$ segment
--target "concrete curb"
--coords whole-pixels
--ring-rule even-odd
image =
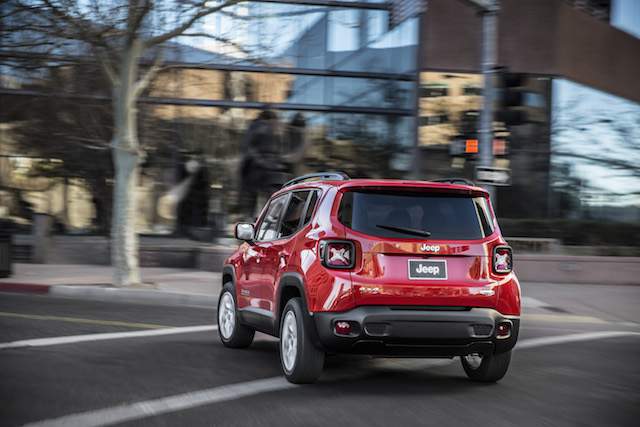
[[[516,274],[521,282],[565,283],[570,284],[629,285],[640,285],[640,257],[587,256],[557,255],[515,254],[514,259],[514,269]]]
[[[2,282],[0,285],[0,292],[9,292],[30,293],[45,294],[49,293],[51,285],[37,284],[24,283],[16,282]]]
[[[10,292],[44,294],[60,297],[76,299],[113,302],[126,302],[142,304],[174,306],[184,306],[217,308],[218,295],[175,292],[145,289],[126,289],[93,285],[89,286],[77,285],[48,285],[4,282],[0,284],[0,292]]]

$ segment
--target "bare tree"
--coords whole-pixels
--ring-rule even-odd
[[[616,111],[608,111],[604,109],[592,111],[588,114],[584,114],[575,107],[580,103],[576,100],[560,107],[551,124],[551,135],[553,139],[552,154],[557,157],[570,159],[584,163],[604,167],[620,176],[640,178],[640,113],[640,109],[618,107]]]
[[[140,164],[144,161],[145,153],[138,140],[137,100],[162,67],[162,44],[177,37],[189,35],[191,30],[208,15],[225,12],[245,0],[13,0],[2,11],[2,49],[28,48],[32,52],[51,54],[78,52],[91,56],[99,63],[111,86],[113,133],[110,146],[115,167],[115,179],[111,233],[112,247],[113,282],[117,286],[128,286],[140,283],[137,236],[135,231],[136,213],[135,191],[138,183]],[[152,65],[147,67],[142,66],[150,58]]]

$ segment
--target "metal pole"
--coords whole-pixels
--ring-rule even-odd
[[[493,110],[495,98],[495,92],[493,75],[496,66],[497,34],[497,16],[499,9],[499,0],[490,0],[482,11],[482,71],[484,79],[483,101],[483,105],[480,118],[480,145],[479,149],[480,161],[480,166],[489,167],[493,167]],[[495,210],[496,206],[496,199],[495,188],[490,185],[484,185],[489,193]]]
[[[422,179],[421,169],[420,136],[420,99],[421,77],[421,72],[425,64],[422,54],[423,40],[425,35],[424,24],[425,14],[427,11],[427,1],[424,1],[418,17],[418,38],[416,42],[415,64],[414,99],[414,133],[413,158],[411,162],[411,169],[410,174],[412,179]]]

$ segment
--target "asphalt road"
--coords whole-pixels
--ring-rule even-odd
[[[515,350],[509,374],[496,385],[478,385],[467,380],[458,360],[379,359],[338,356],[328,358],[323,376],[316,385],[291,386],[281,378],[276,340],[259,334],[249,350],[225,349],[216,338],[214,309],[106,303],[0,293],[0,425],[9,426],[44,421],[44,425],[99,425],[110,422],[122,425],[327,426],[455,425],[528,426],[636,426],[640,414],[640,287],[541,285],[529,285],[524,292],[528,297],[520,338],[521,347]],[[63,343],[57,338],[89,334],[78,342]],[[29,347],[19,344],[7,347],[6,343],[38,339]],[[209,324],[205,331],[190,328]],[[166,328],[182,327],[169,335]]]

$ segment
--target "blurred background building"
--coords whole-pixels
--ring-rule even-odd
[[[167,65],[140,101],[140,137],[148,153],[138,194],[140,202],[139,231],[146,234],[177,234],[205,240],[226,233],[233,219],[252,216],[264,195],[293,175],[334,168],[359,177],[430,179],[462,175],[473,180],[477,154],[466,143],[477,139],[479,109],[482,104],[481,47],[481,16],[464,0],[409,1],[271,0],[248,2],[201,22],[197,36],[179,38],[163,47]],[[634,0],[501,0],[498,36],[498,63],[503,69],[496,82],[504,93],[517,94],[508,102],[502,97],[494,125],[495,166],[511,169],[512,186],[497,189],[497,208],[507,235],[556,237],[580,244],[584,224],[602,223],[602,233],[590,226],[586,243],[603,243],[617,229],[618,244],[631,244],[624,227],[640,227],[640,2]],[[110,114],[108,86],[98,66],[74,51],[44,58],[27,51],[0,49],[0,214],[27,230],[35,213],[51,214],[60,233],[106,233],[109,227],[111,199]],[[562,221],[578,224],[569,231]]]

